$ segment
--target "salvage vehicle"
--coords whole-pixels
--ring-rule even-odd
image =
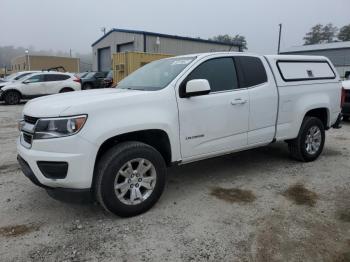
[[[347,80],[342,82],[343,90],[344,93],[342,97],[343,97],[344,101],[343,102],[342,111],[343,119],[347,121],[349,121],[350,119],[350,80]]]
[[[292,158],[305,162],[316,160],[324,149],[325,131],[333,127],[338,128],[341,117],[341,83],[334,67],[327,58],[318,56],[263,56],[230,52],[215,53],[197,54],[168,58],[149,63],[119,82],[118,88],[95,90],[62,94],[36,99],[26,104],[23,110],[23,119],[19,125],[21,132],[17,144],[18,160],[25,175],[37,185],[46,189],[50,196],[68,200],[90,197],[97,200],[106,210],[123,217],[133,216],[144,212],[151,208],[161,196],[165,185],[167,166],[178,165],[239,151],[268,145],[278,141],[286,141]]]
[[[41,72],[39,73],[32,73],[24,77],[17,81],[10,82],[5,85],[0,85],[0,101],[3,100],[7,104],[12,105],[19,104],[22,99],[28,99],[35,98],[41,96],[54,94],[66,92],[75,91],[81,90],[81,85],[79,79],[73,75],[68,73],[52,72]]]

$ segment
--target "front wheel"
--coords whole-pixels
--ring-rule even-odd
[[[307,162],[313,161],[318,158],[318,156],[322,153],[325,141],[325,133],[324,126],[321,120],[315,117],[308,117],[307,115],[304,119],[300,129],[298,137],[288,142],[289,149],[291,157],[295,159],[300,161]]]
[[[131,217],[142,213],[148,210],[155,204],[162,194],[165,184],[166,170],[166,166],[163,158],[159,152],[151,146],[138,142],[124,142],[114,147],[105,153],[99,162],[96,170],[95,189],[95,194],[98,201],[105,209],[121,217]]]
[[[21,100],[20,94],[16,91],[9,91],[5,94],[4,99],[5,103],[9,105],[15,105],[20,103],[20,98]]]

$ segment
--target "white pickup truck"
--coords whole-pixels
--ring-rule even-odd
[[[175,164],[181,164],[230,153],[263,146],[278,141],[287,141],[292,158],[302,161],[314,161],[322,152],[325,140],[325,130],[339,125],[341,108],[341,83],[334,67],[326,57],[306,56],[261,56],[242,53],[218,53],[196,54],[163,59],[144,66],[120,82],[116,89],[94,90],[55,95],[36,99],[26,104],[23,111],[23,120],[19,125],[21,132],[17,145],[19,162],[25,175],[38,185],[46,188],[50,196],[76,200],[78,192],[83,197],[92,196],[107,210],[121,216],[132,216],[144,212],[153,206],[160,197],[165,185],[166,167]]]

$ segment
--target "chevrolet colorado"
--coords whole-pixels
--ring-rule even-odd
[[[341,118],[341,83],[334,67],[327,58],[315,56],[261,56],[244,53],[223,52],[217,53],[195,54],[164,59],[147,64],[120,82],[117,88],[60,94],[35,99],[27,103],[23,110],[23,120],[18,124],[21,131],[17,144],[18,160],[25,175],[37,185],[45,188],[52,197],[63,196],[67,198],[81,196],[88,197],[92,196],[107,210],[120,216],[134,216],[149,209],[157,202],[164,188],[167,166],[186,163],[225,154],[263,146],[278,141],[287,141],[292,158],[302,161],[313,161],[321,154],[325,140],[325,130],[338,126]]]

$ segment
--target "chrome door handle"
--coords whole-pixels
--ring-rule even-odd
[[[235,101],[231,101],[231,105],[241,105],[247,103],[248,101],[244,99],[238,98],[238,99],[233,100]]]

